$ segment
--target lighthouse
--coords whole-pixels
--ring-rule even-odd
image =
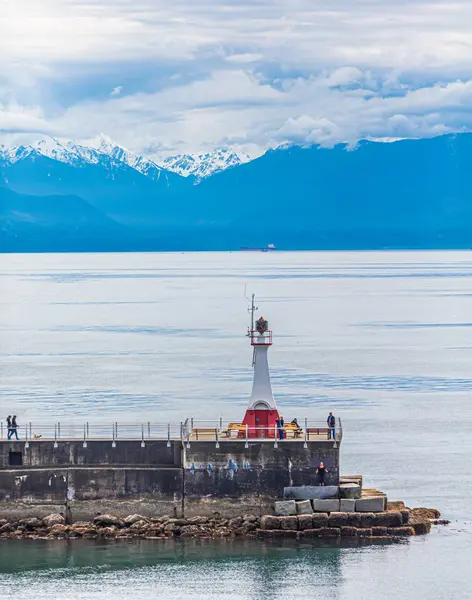
[[[268,351],[272,343],[272,332],[268,326],[268,321],[261,316],[254,324],[254,297],[253,295],[251,327],[248,333],[253,351],[253,365],[254,369],[252,391],[242,425],[247,425],[249,438],[260,438],[275,437],[275,422],[279,415],[272,391],[268,359]]]

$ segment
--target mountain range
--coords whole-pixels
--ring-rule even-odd
[[[266,246],[269,242],[286,249],[468,248],[472,240],[472,134],[465,133],[432,138],[389,142],[361,141],[353,148],[343,144],[333,148],[289,146],[272,150],[253,160],[241,152],[224,149],[211,154],[173,157],[159,164],[148,158],[134,155],[110,140],[102,138],[90,146],[45,139],[31,145],[12,148],[0,147],[0,251],[133,250],[196,250],[237,249],[241,246]]]

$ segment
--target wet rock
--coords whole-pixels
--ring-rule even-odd
[[[148,528],[149,524],[147,521],[143,520],[139,520],[130,525],[129,528],[131,530],[140,530],[146,528]]]
[[[320,528],[327,527],[329,522],[329,517],[327,513],[316,513],[312,515],[312,518],[313,528],[316,529]]]
[[[388,528],[383,526],[376,526],[372,527],[372,535],[375,537],[386,537],[388,534]]]
[[[260,528],[263,530],[269,530],[280,529],[281,527],[281,522],[280,517],[277,517],[269,515],[266,515],[261,518]]]
[[[39,519],[35,517],[24,519],[23,523],[26,529],[31,531],[32,530],[39,528],[43,526],[43,522]]]
[[[416,535],[422,535],[430,533],[431,527],[431,521],[423,520],[416,520],[410,519],[410,525],[413,529]]]
[[[0,527],[0,534],[2,534],[9,533],[14,531],[14,529],[12,525],[8,523],[6,523]]]
[[[319,530],[319,533],[321,537],[325,538],[341,537],[341,529],[337,527],[324,527]]]
[[[236,517],[238,518],[234,518],[229,521],[228,526],[229,528],[234,530],[238,529],[243,525],[244,521],[243,517]]]
[[[414,508],[410,510],[410,516],[423,519],[436,519],[440,518],[440,511],[436,509],[420,507],[421,508]]]
[[[448,525],[452,522],[451,521],[443,519],[438,519],[440,520],[433,520],[432,523],[436,525]]]
[[[341,529],[341,536],[344,537],[356,537],[357,535],[357,529],[356,527],[348,526],[343,526],[339,529]]]
[[[387,510],[392,510],[399,511],[406,510],[406,507],[403,501],[388,501],[387,504]]]
[[[372,536],[372,528],[371,528],[362,527],[357,529],[357,533],[358,537],[365,538],[373,537]]]
[[[101,527],[117,526],[121,526],[121,520],[115,516],[107,514],[103,515],[99,515],[94,518],[93,522],[96,526]]]
[[[124,520],[125,525],[131,525],[139,521],[144,521],[148,520],[143,516],[138,514],[134,514],[126,517]]]
[[[304,516],[303,514],[298,516],[298,529],[301,530],[313,529],[313,524],[312,515],[308,514]]]
[[[348,526],[352,525],[351,520],[351,513],[336,512],[332,512],[329,516],[329,527],[337,527]]]
[[[1,527],[9,522],[5,519],[0,519],[0,527]]]
[[[373,526],[379,525],[379,523],[377,523],[376,516],[374,513],[361,513],[363,514],[359,514],[360,522],[359,526],[362,528],[369,528]]]
[[[55,526],[53,525],[59,524],[63,525],[65,523],[65,519],[64,518],[61,514],[56,513],[47,516],[42,519],[42,523],[44,526],[49,528]]]
[[[400,509],[399,511],[402,516],[402,521],[403,525],[405,525],[409,523],[410,511],[407,509]]]
[[[65,537],[66,535],[69,531],[69,527],[63,524],[59,523],[55,524],[50,528],[48,533],[48,537]]]

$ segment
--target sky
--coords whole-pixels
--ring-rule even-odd
[[[45,135],[85,142],[103,133],[134,152],[157,158],[180,153],[206,151],[226,146],[239,146],[253,155],[285,143],[333,145],[340,142],[354,143],[360,139],[385,139],[428,136],[472,130],[472,2],[468,0],[98,0],[0,0],[0,142],[9,145],[36,140]]]

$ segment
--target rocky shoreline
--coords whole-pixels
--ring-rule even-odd
[[[83,521],[67,524],[63,514],[53,514],[41,519],[32,517],[12,522],[0,518],[0,539],[27,539],[31,540],[70,539],[104,539],[127,540],[136,538],[153,540],[175,538],[192,538],[211,539],[236,537],[275,538],[333,538],[392,539],[430,533],[432,524],[445,524],[449,522],[439,520],[440,514],[436,509],[421,508],[409,509],[401,502],[388,503],[386,511],[378,513],[317,513],[294,516],[263,516],[247,515],[230,519],[199,516],[188,518],[177,518],[167,517],[151,518],[136,514],[121,519],[112,515],[98,515],[91,521]]]

